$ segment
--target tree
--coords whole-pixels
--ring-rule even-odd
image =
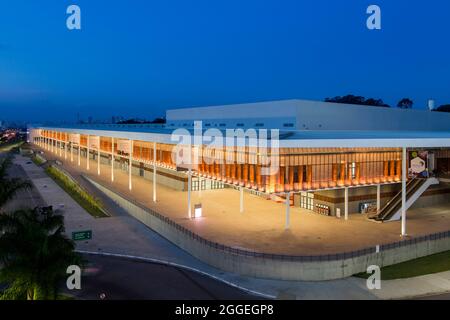
[[[391,107],[383,102],[383,101],[384,100],[371,98],[367,99],[361,96],[347,95],[345,96],[339,96],[332,98],[327,98],[326,97],[325,102],[329,102],[346,104],[365,105],[371,106],[386,107]]]
[[[7,287],[1,295],[0,299],[26,299],[30,300],[45,299],[56,299],[59,284],[66,276],[67,267],[71,265],[80,265],[82,261],[79,255],[74,252],[75,244],[64,235],[64,217],[54,212],[50,207],[15,211],[15,212],[0,215],[0,263],[3,267],[0,271],[0,283],[6,283]]]
[[[156,124],[165,124],[166,122],[166,118],[164,117],[160,118],[162,117],[159,117],[155,118],[155,119],[151,121],[151,123]]]
[[[442,105],[437,108],[431,111],[444,112],[450,112],[450,104],[444,104],[446,105]]]
[[[11,158],[9,156],[0,161],[0,208],[5,205],[8,201],[12,199],[19,190],[31,187],[31,182],[23,180],[19,178],[12,178],[8,177],[7,170],[11,166],[12,162]]]
[[[404,98],[400,100],[397,105],[398,108],[407,109],[411,109],[413,105],[413,101],[411,99],[407,98]]]

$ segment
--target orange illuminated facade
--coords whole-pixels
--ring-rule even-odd
[[[267,167],[267,158],[270,154],[262,155],[248,147],[230,148],[223,147],[212,152],[206,148],[200,148],[201,160],[194,170],[195,175],[267,193],[279,193],[297,191],[307,191],[398,182],[401,180],[401,148],[279,148],[277,171],[271,175],[263,175],[263,169]],[[156,143],[156,158],[154,159],[154,142],[133,140],[131,159],[137,163],[149,164],[155,161],[158,166],[176,170],[176,165],[172,157],[174,144]],[[131,156],[118,151],[118,139],[114,139],[113,149],[113,138],[100,136],[100,153],[110,155],[114,149],[114,157],[127,159]],[[66,132],[41,129],[39,137],[53,139],[61,149],[70,144],[70,134]],[[88,135],[80,134],[80,149],[88,150]],[[99,151],[91,148],[89,152],[94,153]],[[228,159],[235,159],[230,164]]]

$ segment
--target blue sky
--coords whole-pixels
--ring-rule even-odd
[[[275,0],[134,0],[130,1],[80,0],[64,1],[0,0],[0,119],[19,120],[56,120],[75,121],[78,112],[82,118],[109,118],[113,115],[149,118],[163,115],[166,108],[210,105],[297,98],[322,100],[326,97],[351,93],[371,97],[381,98],[392,105],[404,96],[415,100],[415,107],[424,107],[428,98],[433,97],[438,105],[450,102],[450,2],[446,0],[415,1],[397,0],[382,1],[346,0],[285,1]],[[371,4],[380,5],[382,12],[382,31],[369,31],[366,27],[366,7]],[[66,27],[66,7],[71,4],[80,5],[82,15],[82,31],[69,31]]]

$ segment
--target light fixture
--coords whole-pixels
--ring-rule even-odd
[[[201,218],[202,216],[202,204],[195,204],[194,207],[194,218]]]

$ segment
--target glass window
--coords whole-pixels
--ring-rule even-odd
[[[356,166],[355,162],[352,162],[350,166],[351,174],[351,178],[354,179],[355,179],[356,175]]]

